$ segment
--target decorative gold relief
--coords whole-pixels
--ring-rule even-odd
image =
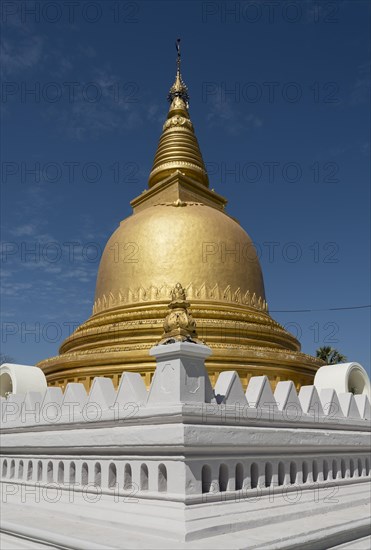
[[[179,282],[177,283],[171,292],[171,301],[168,305],[170,311],[167,315],[164,322],[164,332],[159,343],[160,344],[165,344],[172,343],[176,341],[187,341],[195,343],[202,343],[198,338],[196,330],[196,323],[188,309],[190,304],[186,299],[186,292]]]
[[[177,207],[196,206],[202,206],[203,204],[204,203],[185,201],[180,200],[182,199],[178,199],[172,202],[160,202],[153,205],[156,206],[170,206]]]
[[[163,130],[165,130],[171,128],[171,127],[184,126],[192,131],[193,131],[193,125],[191,121],[183,116],[175,115],[166,121],[163,126]]]
[[[232,291],[229,284],[224,291],[220,291],[218,284],[211,285],[204,282],[200,287],[196,288],[190,282],[186,287],[187,295],[190,300],[207,300],[233,302],[249,306],[265,312],[268,311],[268,304],[260,296],[258,300],[254,292],[251,300],[249,291],[242,293],[241,288],[237,288]],[[171,286],[165,285],[158,288],[150,287],[147,289],[141,287],[134,289],[120,289],[116,297],[110,291],[108,299],[105,295],[95,301],[93,309],[93,315],[112,307],[157,300],[158,301],[167,300],[171,295]]]

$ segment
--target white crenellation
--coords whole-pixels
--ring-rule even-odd
[[[48,387],[44,394],[32,391],[25,394],[10,394],[7,399],[1,399],[1,425],[3,429],[39,425],[67,424],[105,420],[146,416],[152,408],[184,404],[190,407],[204,404],[206,410],[211,407],[215,418],[224,416],[224,411],[241,408],[239,415],[263,420],[293,422],[309,422],[321,419],[325,422],[351,425],[370,420],[370,402],[365,394],[355,396],[350,393],[337,394],[334,389],[322,389],[319,396],[315,386],[303,386],[298,395],[292,382],[279,382],[273,395],[268,378],[264,376],[252,377],[244,394],[241,382],[236,371],[227,371],[220,374],[214,389],[210,387],[214,397],[195,402],[163,400],[158,390],[152,391],[154,383],[160,382],[154,379],[148,393],[140,375],[136,373],[123,373],[117,392],[110,379],[101,377],[94,379],[89,395],[81,383],[68,383],[64,395],[60,388]],[[189,392],[194,382],[186,383]],[[201,386],[196,382],[196,388]]]
[[[371,409],[370,402],[368,398],[365,394],[360,394],[362,395],[355,395],[354,398],[359,412],[360,418],[367,420],[371,420]]]
[[[88,400],[88,396],[85,389],[83,384],[79,383],[67,383],[66,390],[63,396],[62,409],[64,414],[71,414],[70,411],[75,408],[78,412],[82,412],[82,411]]]
[[[361,418],[359,412],[356,402],[352,393],[339,393],[338,396],[339,403],[345,418],[352,418],[357,419]]]
[[[282,411],[284,410],[289,411],[293,411],[295,415],[298,411],[302,411],[301,405],[293,382],[291,381],[283,381],[278,383],[275,390],[274,395],[278,410]]]
[[[249,407],[276,411],[278,409],[276,400],[275,400],[268,378],[265,376],[259,376],[257,377],[253,377],[251,378],[246,391],[246,397]]]
[[[301,386],[298,397],[300,402],[301,407],[303,412],[314,417],[324,416],[324,413],[321,402],[316,386]]]
[[[98,405],[103,409],[108,409],[114,405],[116,398],[116,392],[112,380],[108,378],[98,377],[94,379],[88,398],[88,403],[94,403]]]
[[[148,398],[146,387],[142,378],[139,373],[131,373],[125,372],[121,377],[117,395],[114,401],[115,405],[124,407],[124,406],[135,403],[138,406],[145,406]]]
[[[48,405],[46,404],[53,403],[59,405],[61,405],[63,401],[63,393],[61,388],[57,387],[48,387],[45,392],[43,402],[43,406]]]
[[[345,417],[346,418],[342,411],[337,394],[335,390],[331,388],[327,389],[322,389],[320,392],[320,398],[322,406],[323,411],[326,416],[330,418],[336,418],[340,419]]]
[[[241,381],[236,371],[224,371],[219,374],[214,390],[215,399],[217,404],[241,404],[247,405],[247,401],[245,395]]]

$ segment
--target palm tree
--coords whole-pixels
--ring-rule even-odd
[[[322,359],[327,365],[340,363],[344,363],[347,359],[346,357],[337,350],[329,346],[324,346],[316,349],[316,357]]]

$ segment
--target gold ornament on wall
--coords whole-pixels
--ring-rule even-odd
[[[180,283],[177,283],[171,293],[172,300],[168,305],[170,311],[166,317],[164,323],[164,332],[160,341],[159,344],[168,344],[178,342],[204,343],[198,339],[196,328],[196,323],[188,309],[190,307],[190,303],[186,300],[186,294],[185,290]]]

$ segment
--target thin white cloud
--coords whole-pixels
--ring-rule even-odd
[[[16,237],[26,236],[30,236],[35,235],[38,231],[38,225],[30,223],[29,224],[25,224],[14,228],[9,229],[10,234]]]
[[[221,87],[219,90],[208,99],[209,107],[207,118],[208,123],[212,127],[222,127],[229,135],[240,135],[247,130],[261,128],[263,125],[263,120],[252,113],[244,113],[242,109],[237,107],[236,104],[232,104],[228,98],[223,98],[223,93]]]
[[[358,67],[358,76],[351,91],[350,102],[353,105],[365,104],[365,103],[369,104],[370,98],[370,63],[364,63]]]
[[[29,35],[18,39],[14,38],[3,38],[1,42],[1,52],[0,56],[1,62],[1,68],[3,75],[9,77],[18,75],[26,70],[34,67],[40,63],[43,51],[43,40],[40,36],[34,35]]]
[[[11,281],[13,282],[3,282],[0,289],[0,293],[5,296],[15,296],[19,294],[19,293],[32,288],[33,285],[30,283],[23,283],[17,282]]]

